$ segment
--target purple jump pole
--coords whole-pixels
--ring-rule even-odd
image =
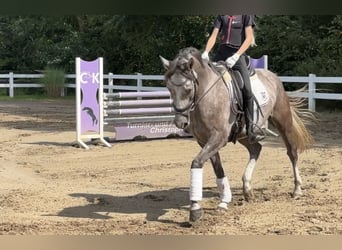
[[[152,91],[148,92],[121,92],[109,94],[107,94],[103,95],[107,98],[130,98],[147,97],[154,97],[152,98],[161,97],[170,97],[170,95],[169,91]]]
[[[118,109],[106,110],[105,113],[109,115],[125,115],[144,114],[154,114],[171,113],[173,112],[173,108],[169,107],[163,107],[159,108],[158,107],[154,108],[140,108],[122,109]]]
[[[172,99],[150,99],[148,100],[130,100],[110,101],[105,101],[105,105],[108,107],[137,107],[156,106],[169,106],[173,103]]]

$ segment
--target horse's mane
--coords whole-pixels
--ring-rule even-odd
[[[193,47],[186,47],[188,48],[181,49],[179,52],[178,57],[183,58],[185,58],[190,59],[192,56],[199,60],[201,60],[201,54],[199,50]]]
[[[201,55],[201,52],[197,49],[193,47],[188,47],[181,50],[180,51],[178,55],[180,57],[185,58],[189,60],[191,57],[195,57],[201,64],[203,67],[204,65]]]
[[[201,57],[201,52],[197,49],[193,47],[189,47],[181,49],[175,59],[171,63],[167,73],[166,74],[167,77],[171,75],[175,72],[177,68],[184,72],[189,71],[188,64],[189,60],[191,60],[191,58],[196,58],[200,63],[203,68],[204,66],[204,64]]]

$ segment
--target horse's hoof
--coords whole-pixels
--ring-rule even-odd
[[[300,199],[300,198],[303,194],[301,190],[295,190],[292,195],[293,199],[298,200],[296,199]]]
[[[248,190],[250,191],[244,191],[244,197],[247,202],[252,202],[254,199],[254,194],[252,190]]]
[[[192,223],[199,222],[203,216],[203,212],[202,208],[198,208],[200,209],[190,210],[190,215],[189,219],[190,223]]]
[[[217,210],[220,212],[224,212],[228,210],[228,204],[226,202],[222,202],[218,205]]]

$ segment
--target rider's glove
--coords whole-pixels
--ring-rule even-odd
[[[204,51],[201,56],[203,60],[205,60],[209,61],[209,56],[207,51]]]
[[[228,68],[232,68],[236,63],[239,59],[240,55],[239,56],[236,52],[234,55],[230,57],[225,61],[226,65]]]

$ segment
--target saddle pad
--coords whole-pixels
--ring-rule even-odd
[[[269,95],[265,87],[258,77],[259,76],[255,75],[251,77],[251,83],[252,91],[258,102],[260,106],[264,106],[268,103],[269,99]]]
[[[227,70],[223,73],[223,78],[226,84],[227,83],[231,81],[231,77]]]

